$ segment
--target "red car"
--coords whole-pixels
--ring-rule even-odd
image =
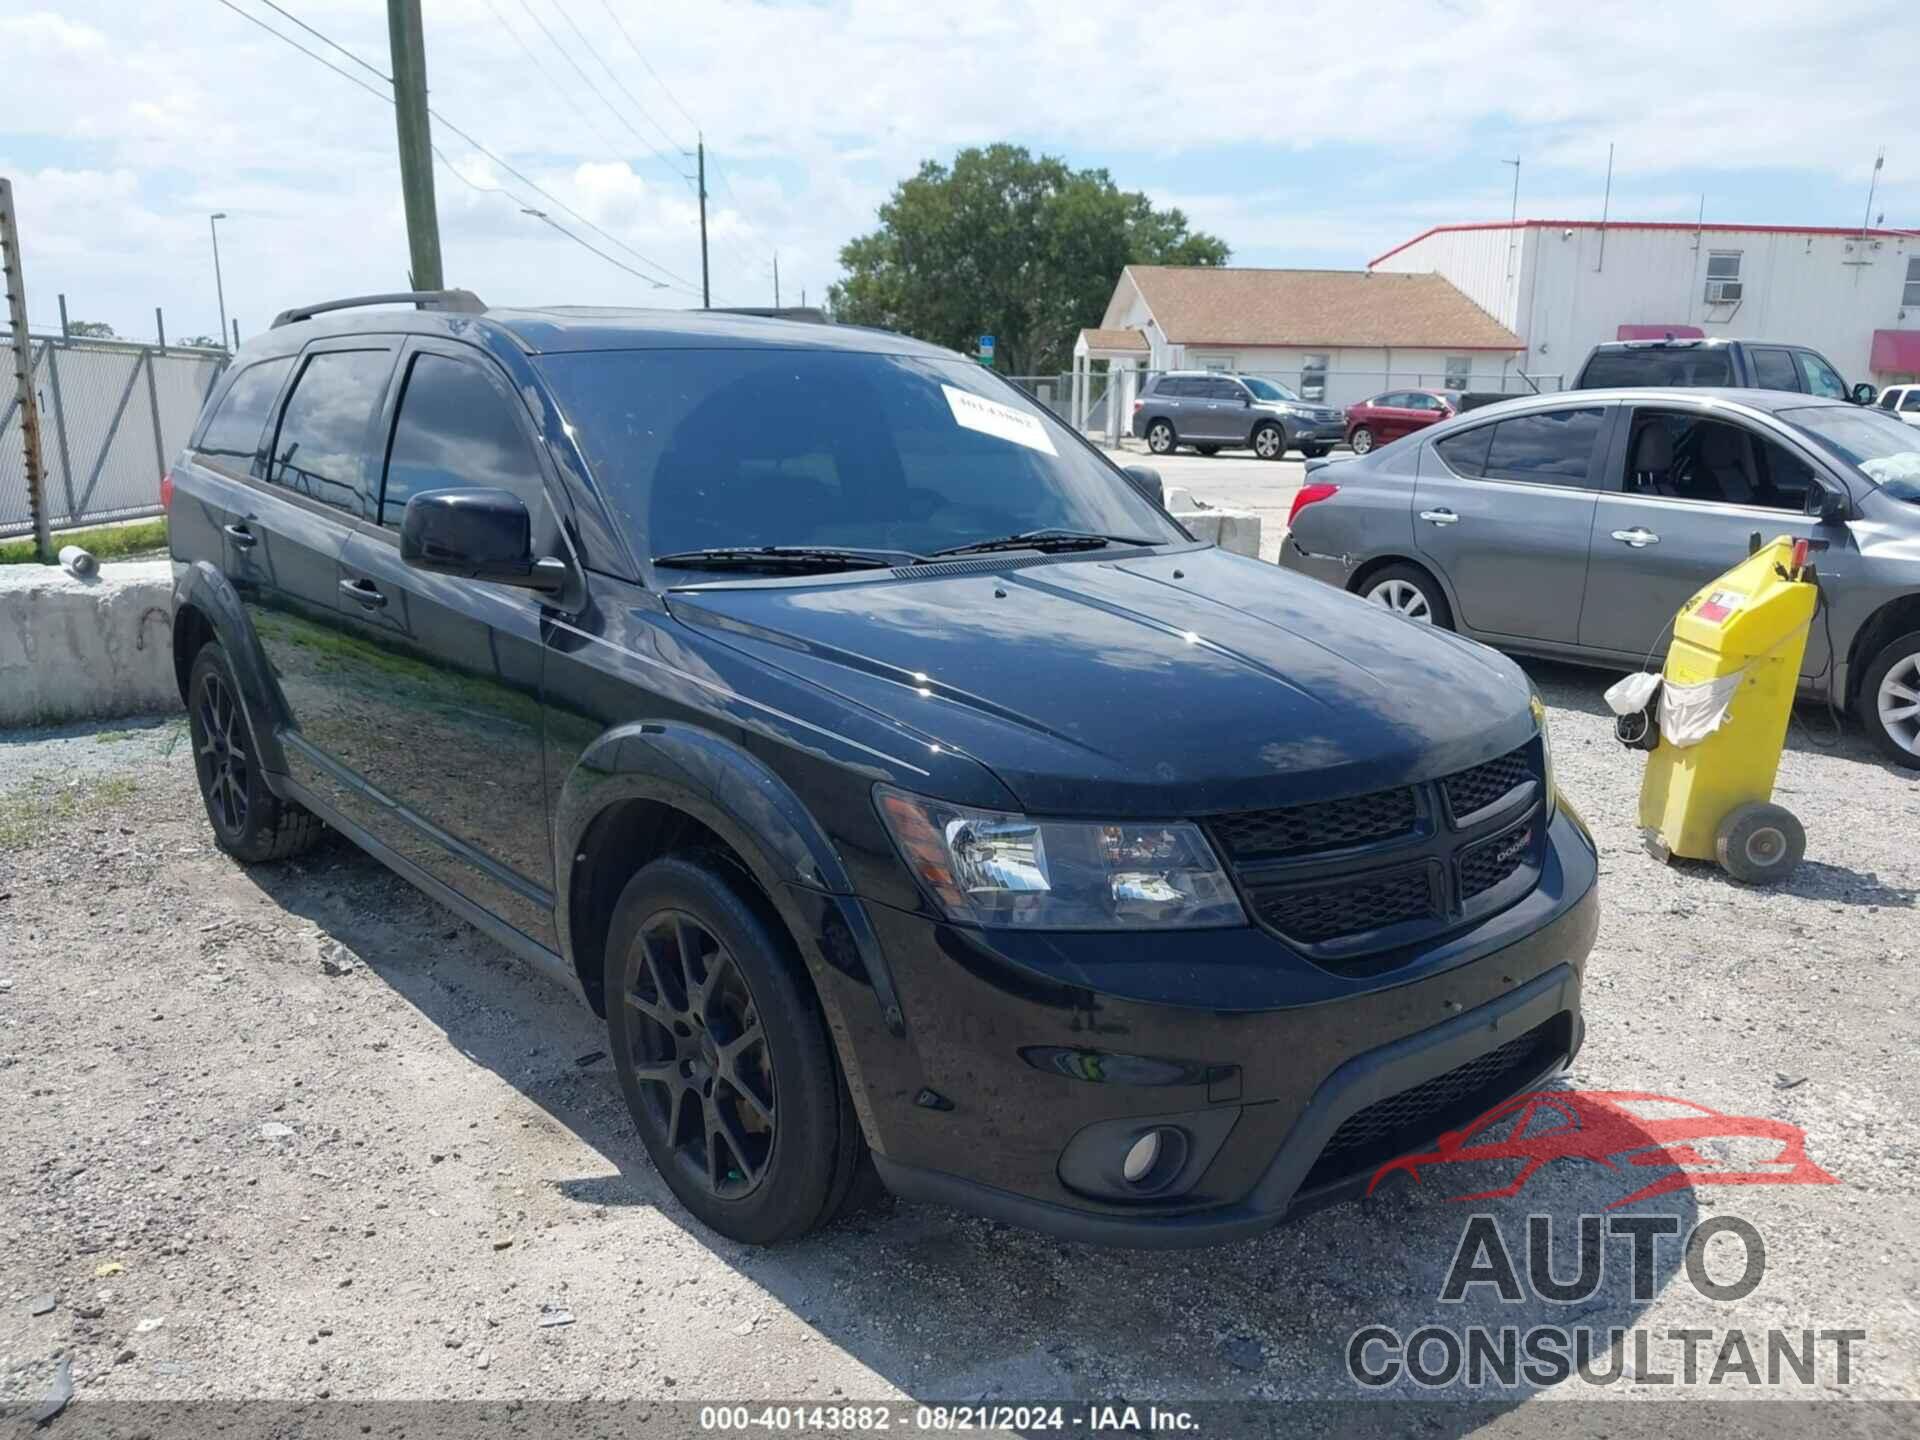
[[[1375,447],[1453,416],[1457,410],[1455,399],[1444,392],[1421,390],[1384,392],[1346,409],[1346,440],[1356,454],[1365,454]]]

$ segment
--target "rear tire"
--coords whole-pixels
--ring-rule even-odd
[[[1443,629],[1453,629],[1451,613],[1444,592],[1435,578],[1423,569],[1409,564],[1395,563],[1374,572],[1356,592],[1369,601],[1391,610],[1413,623],[1430,624]]]
[[[1857,707],[1862,724],[1885,755],[1899,765],[1920,768],[1920,630],[1893,638],[1870,662],[1859,693]]]
[[[1164,419],[1156,419],[1148,425],[1145,437],[1149,450],[1156,455],[1164,455],[1172,453],[1177,446],[1177,438],[1171,424]]]
[[[1375,443],[1374,435],[1370,428],[1365,426],[1360,426],[1355,429],[1349,439],[1349,444],[1356,455],[1364,455],[1370,452]]]
[[[1269,461],[1277,461],[1283,458],[1289,445],[1284,429],[1277,423],[1268,421],[1257,427],[1251,436],[1251,445],[1258,458]]]
[[[604,972],[610,1046],[630,1112],[656,1169],[688,1210],[709,1227],[734,1240],[762,1246],[792,1239],[819,1227],[865,1195],[861,1176],[871,1168],[816,994],[785,928],[763,898],[723,855],[695,853],[665,857],[642,868],[625,886],[610,921]]]
[[[1331,447],[1323,445],[1300,446],[1300,453],[1306,459],[1315,459],[1323,457],[1329,453]]]
[[[1773,883],[1789,875],[1805,856],[1806,834],[1798,819],[1782,807],[1769,803],[1752,803],[1738,807],[1723,820],[1716,835],[1715,852],[1719,864],[1731,877],[1746,884],[1761,885]]]
[[[259,765],[259,749],[229,657],[218,642],[208,642],[197,652],[188,677],[188,718],[197,778],[217,845],[245,864],[288,858],[310,849],[325,829],[317,817],[294,802],[281,800],[268,789]]]

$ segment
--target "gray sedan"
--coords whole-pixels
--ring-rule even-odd
[[[1869,733],[1896,762],[1920,767],[1920,432],[1879,411],[1787,392],[1625,389],[1541,395],[1475,410],[1349,461],[1310,464],[1279,562],[1423,622],[1443,625],[1504,650],[1627,668],[1664,653],[1673,614],[1701,585],[1745,557],[1751,534],[1803,536],[1829,545],[1817,558],[1825,604],[1807,640],[1802,688],[1854,709]]]

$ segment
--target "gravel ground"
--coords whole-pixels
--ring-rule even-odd
[[[179,720],[0,736],[0,1265],[0,1403],[37,1402],[64,1360],[81,1398],[1117,1399],[1354,1398],[1345,1345],[1358,1327],[1537,1323],[1865,1330],[1844,1387],[1830,1358],[1802,1398],[1920,1398],[1915,1086],[1919,781],[1875,761],[1853,734],[1831,751],[1795,733],[1778,793],[1807,823],[1811,858],[1784,889],[1746,891],[1703,867],[1662,868],[1638,850],[1633,810],[1641,757],[1613,744],[1596,673],[1541,665],[1533,673],[1552,709],[1561,781],[1603,843],[1604,918],[1586,992],[1589,1033],[1573,1086],[1654,1092],[1805,1127],[1810,1155],[1842,1183],[1812,1187],[1703,1185],[1631,1207],[1681,1222],[1737,1213],[1765,1236],[1765,1280],[1741,1301],[1707,1300],[1665,1250],[1651,1299],[1634,1299],[1614,1255],[1598,1293],[1579,1306],[1438,1299],[1469,1212],[1494,1213],[1516,1245],[1530,1212],[1569,1226],[1626,1194],[1619,1173],[1564,1160],[1541,1172],[1520,1198],[1461,1206],[1454,1174],[1433,1174],[1230,1248],[1170,1254],[1099,1251],[931,1208],[887,1202],[807,1241],[760,1253],[714,1237],[684,1213],[652,1170],[624,1112],[599,1025],[587,1010],[342,841],[293,862],[243,870],[211,847]],[[1547,1397],[1672,1398],[1631,1363],[1617,1384],[1567,1383]],[[1695,1433],[1689,1407],[1664,1407],[1672,1434]],[[1687,1395],[1742,1394],[1737,1378]],[[1478,1394],[1518,1405],[1526,1388]]]

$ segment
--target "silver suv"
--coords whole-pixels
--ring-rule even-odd
[[[1741,390],[1635,388],[1529,397],[1469,412],[1355,460],[1310,466],[1279,561],[1423,622],[1445,626],[1505,650],[1632,668],[1664,650],[1671,617],[1700,586],[1746,556],[1750,535],[1805,537],[1828,546],[1817,558],[1826,608],[1807,637],[1802,688],[1852,707],[1881,748],[1900,764],[1920,767],[1920,432],[1883,411],[1801,393]]]
[[[1280,460],[1289,449],[1298,449],[1306,458],[1320,458],[1345,439],[1343,411],[1307,402],[1288,387],[1265,377],[1206,371],[1172,371],[1152,377],[1134,407],[1131,434],[1146,441],[1153,454],[1170,454],[1181,445],[1190,445],[1202,455],[1212,455],[1223,449],[1250,448],[1263,460]]]

